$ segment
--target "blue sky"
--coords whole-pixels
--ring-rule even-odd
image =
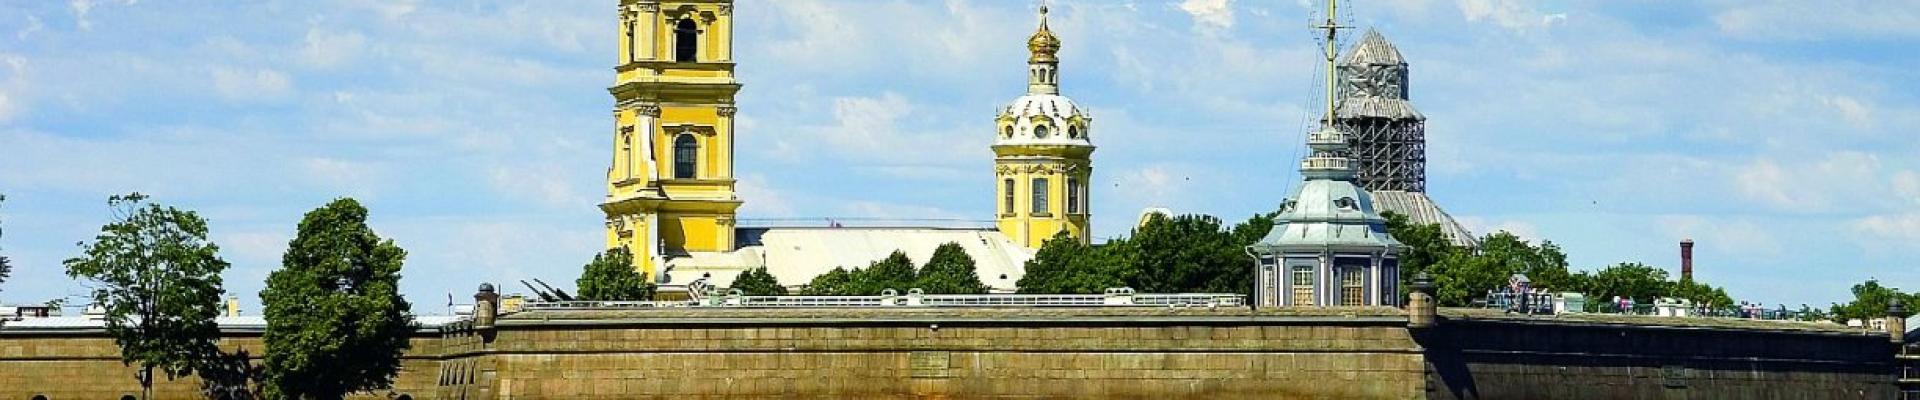
[[[603,240],[598,209],[608,155],[615,18],[612,1],[69,1],[10,1],[0,9],[0,193],[7,194],[0,250],[17,264],[0,300],[21,303],[84,293],[59,265],[107,219],[106,196],[136,190],[207,216],[228,261],[227,285],[253,312],[265,275],[275,267],[300,215],[336,196],[353,196],[372,208],[372,226],[410,251],[402,287],[422,313],[440,313],[448,293],[464,299],[478,283],[536,277],[568,285]],[[1381,30],[1410,59],[1414,102],[1429,118],[1429,191],[1475,231],[1505,230],[1562,244],[1580,269],[1633,260],[1676,269],[1678,239],[1698,240],[1696,275],[1741,299],[1794,304],[1842,301],[1849,285],[1874,276],[1896,287],[1920,289],[1920,140],[1920,83],[1911,70],[1920,65],[1920,4],[1905,2],[1630,1],[1398,0],[1354,2],[1341,19]],[[1024,91],[1024,38],[1033,30],[1035,6],[1027,1],[743,0],[737,6],[740,108],[738,168],[744,218],[852,217],[989,219],[992,209],[989,141],[994,108]],[[1058,1],[1050,24],[1063,40],[1062,90],[1095,113],[1095,233],[1119,236],[1144,206],[1213,214],[1234,222],[1275,206],[1289,187],[1317,85],[1310,1]]]

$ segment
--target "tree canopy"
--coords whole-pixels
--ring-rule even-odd
[[[580,277],[576,280],[577,296],[580,300],[597,301],[640,301],[651,300],[658,287],[634,267],[632,255],[625,247],[616,247],[595,255],[593,259],[584,266]]]
[[[801,290],[801,294],[843,296],[863,295],[868,296],[881,294],[885,289],[893,289],[900,295],[911,289],[918,288],[929,294],[978,294],[987,292],[987,287],[978,277],[975,262],[958,243],[949,242],[937,247],[926,263],[916,270],[912,261],[904,252],[896,250],[884,258],[875,261],[865,268],[848,269],[843,267],[837,267],[812,279],[806,287]]]
[[[1106,289],[1127,286],[1134,271],[1118,249],[1124,246],[1124,240],[1116,239],[1103,246],[1089,246],[1063,232],[1044,242],[1033,258],[1025,262],[1025,274],[1016,284],[1020,293],[1059,294],[1099,294]]]
[[[950,242],[937,247],[926,263],[917,272],[914,286],[929,294],[984,294],[988,290],[978,277],[975,262],[958,243]]]
[[[1886,317],[1889,301],[1898,300],[1911,312],[1920,307],[1920,292],[1912,293],[1904,293],[1897,289],[1881,285],[1878,280],[1870,279],[1852,287],[1853,300],[1845,304],[1832,304],[1829,317],[1836,322],[1844,322],[1851,319],[1869,320]]]
[[[811,295],[850,296],[864,296],[878,295],[887,289],[893,289],[899,293],[903,293],[915,283],[917,278],[912,261],[902,251],[894,251],[889,256],[873,262],[866,268],[847,269],[838,267],[814,278],[801,293]]]
[[[409,303],[396,291],[406,253],[391,240],[380,238],[366,223],[369,211],[353,199],[342,197],[304,215],[283,257],[283,267],[271,273],[262,294],[267,325],[264,335],[267,398],[336,399],[350,393],[389,387],[400,366],[400,355],[409,348],[408,339],[414,327]]]
[[[745,296],[773,296],[788,295],[788,290],[781,285],[775,277],[769,273],[765,267],[760,267],[743,272],[733,280],[732,289],[740,289]]]
[[[1248,220],[1227,228],[1219,219],[1205,215],[1153,216],[1142,226],[1136,228],[1130,237],[1113,239],[1102,245],[1090,246],[1063,235],[1048,240],[1026,264],[1026,274],[1018,283],[1021,293],[1101,293],[1107,288],[1130,287],[1143,292],[1175,293],[1180,292],[1251,293],[1253,261],[1244,250],[1266,235],[1272,229],[1274,213],[1252,215]]]
[[[109,198],[114,217],[91,243],[80,243],[81,255],[64,261],[67,276],[93,281],[92,304],[104,308],[107,330],[121,349],[122,363],[139,365],[145,373],[142,386],[149,389],[156,369],[171,379],[190,374],[219,356],[217,327],[213,319],[220,314],[222,273],[230,265],[218,256],[218,247],[207,239],[208,224],[194,212],[150,203],[142,204],[147,197],[137,193]]]
[[[1400,251],[1403,289],[1416,273],[1426,271],[1434,279],[1437,299],[1442,306],[1467,306],[1474,300],[1484,298],[1486,291],[1504,287],[1512,274],[1526,274],[1533,287],[1558,292],[1581,292],[1588,296],[1590,306],[1597,306],[1617,295],[1646,304],[1658,297],[1676,297],[1688,299],[1702,306],[1725,307],[1733,302],[1723,289],[1691,280],[1671,281],[1666,270],[1639,263],[1619,263],[1593,272],[1583,271],[1575,272],[1570,268],[1567,255],[1554,243],[1547,241],[1534,244],[1508,232],[1494,232],[1483,237],[1477,249],[1454,247],[1445,237],[1437,224],[1413,224],[1406,216],[1384,212],[1390,234],[1407,246]]]

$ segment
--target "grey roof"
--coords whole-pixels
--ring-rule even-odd
[[[1372,193],[1373,206],[1380,211],[1388,211],[1407,216],[1411,222],[1418,224],[1438,224],[1443,234],[1456,246],[1469,247],[1477,247],[1477,237],[1437,205],[1424,192],[1416,192],[1384,190]]]
[[[1343,60],[1341,64],[1405,64],[1405,60],[1395,46],[1377,31],[1370,28],[1364,35],[1358,44],[1351,49]]]
[[[1273,229],[1262,239],[1252,246],[1256,251],[1273,252],[1329,248],[1368,249],[1397,249],[1401,244],[1387,233],[1383,219],[1376,213],[1370,194],[1349,181],[1330,179],[1312,179],[1302,183],[1283,206]],[[1341,207],[1342,200],[1352,201],[1352,207]]]
[[[1397,98],[1373,96],[1345,96],[1337,103],[1336,110],[1337,117],[1342,119],[1371,117],[1376,118],[1426,120],[1424,115],[1417,111],[1409,101]]]

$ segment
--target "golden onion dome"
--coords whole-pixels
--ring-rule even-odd
[[[1056,55],[1060,47],[1060,41],[1049,29],[1046,22],[1047,7],[1040,7],[1041,19],[1038,29],[1030,38],[1028,42],[1028,47],[1031,53],[1030,62],[1057,62]]]

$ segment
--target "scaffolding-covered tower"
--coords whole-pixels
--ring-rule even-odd
[[[1369,30],[1346,55],[1337,67],[1339,80],[1333,123],[1350,136],[1348,155],[1354,162],[1356,184],[1374,194],[1375,209],[1406,215],[1415,224],[1439,224],[1444,234],[1456,245],[1472,247],[1477,245],[1475,237],[1449,215],[1444,212],[1426,195],[1425,116],[1415,109],[1408,99],[1408,65],[1396,47],[1377,31]]]

